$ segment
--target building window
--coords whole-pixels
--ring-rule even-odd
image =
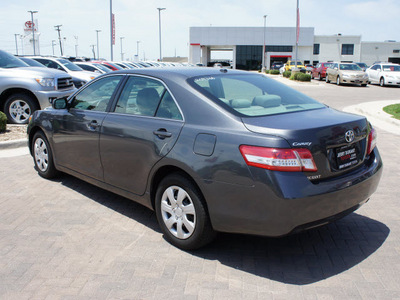
[[[313,61],[313,66],[316,66],[319,62],[320,61]]]
[[[271,45],[266,45],[266,52],[292,52],[293,50],[293,46],[277,45],[279,46]]]
[[[313,47],[313,54],[315,55],[319,55],[320,53],[320,44],[314,44]]]
[[[342,44],[342,49],[341,54],[344,55],[353,55],[354,53],[354,44]]]
[[[399,49],[395,49],[394,48],[393,53],[400,53],[400,50]]]

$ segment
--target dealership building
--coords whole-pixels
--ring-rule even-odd
[[[260,69],[262,62],[263,43],[265,39],[265,64],[268,70],[274,61],[284,62],[295,59],[296,27],[190,27],[190,36],[189,63],[195,64],[199,63],[206,65],[211,61],[212,51],[232,51],[232,68],[251,70]],[[391,41],[377,42],[362,42],[361,35],[349,36],[340,34],[334,35],[314,35],[314,27],[300,27],[298,45],[298,60],[306,64],[315,64],[319,62],[363,62],[370,65],[378,61],[400,63],[400,42]]]

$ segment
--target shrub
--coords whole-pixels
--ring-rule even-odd
[[[290,78],[291,76],[291,71],[285,71],[284,70],[283,75],[285,78]]]
[[[0,133],[3,132],[7,131],[6,130],[7,119],[6,115],[2,112],[0,110]]]
[[[270,74],[270,70],[267,70],[266,68],[265,72],[266,74]]]
[[[275,75],[279,75],[280,74],[279,70],[270,70],[270,74]]]
[[[298,73],[297,79],[295,80],[302,81],[311,81],[311,76],[310,74]]]

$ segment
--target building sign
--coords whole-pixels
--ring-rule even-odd
[[[35,33],[38,30],[37,21],[36,19],[34,23],[31,22],[33,21],[26,21],[24,25],[24,31],[27,32],[31,32],[34,27]]]

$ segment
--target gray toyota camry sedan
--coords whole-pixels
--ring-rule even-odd
[[[217,232],[241,233],[275,237],[289,234],[328,223],[352,212],[365,203],[376,189],[382,173],[382,163],[376,144],[376,133],[365,117],[341,112],[326,106],[290,88],[260,74],[241,71],[210,68],[152,68],[120,71],[106,74],[95,79],[67,98],[56,99],[51,108],[35,112],[28,126],[30,150],[40,177],[51,178],[63,171],[95,185],[138,202],[154,210],[165,238],[174,245],[183,249],[196,249],[212,241]]]

